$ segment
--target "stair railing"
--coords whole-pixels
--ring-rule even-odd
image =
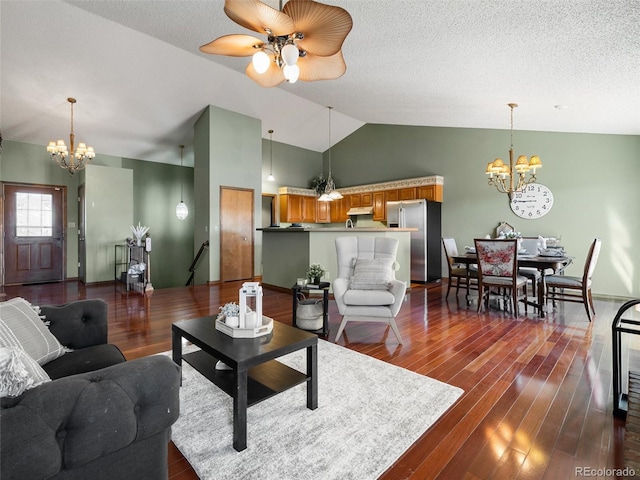
[[[207,250],[209,246],[209,242],[207,239],[201,246],[192,263],[189,268],[190,275],[185,285],[186,286],[193,285],[195,273],[200,258],[205,250]]]

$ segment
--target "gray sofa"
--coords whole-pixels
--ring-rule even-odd
[[[50,330],[62,344],[75,350],[44,365],[44,369],[52,379],[14,398],[3,398],[0,411],[0,476],[3,480],[16,479],[164,479],[168,478],[167,445],[170,439],[170,427],[179,417],[179,369],[169,357],[162,355],[146,357],[126,362],[118,348],[107,343],[107,304],[101,300],[83,300],[56,307],[41,307],[42,312],[51,323]]]

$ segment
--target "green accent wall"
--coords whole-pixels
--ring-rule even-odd
[[[575,259],[567,274],[581,275],[588,247],[593,238],[602,237],[603,247],[594,278],[594,293],[625,297],[640,297],[640,250],[636,245],[640,232],[637,211],[640,203],[640,136],[514,131],[515,154],[539,155],[544,163],[537,179],[554,193],[554,207],[548,215],[536,220],[522,220],[511,212],[506,196],[487,185],[486,164],[498,157],[508,160],[509,130],[405,126],[367,124],[331,148],[332,173],[338,187],[342,187],[431,175],[444,176],[444,193],[442,235],[454,237],[460,248],[473,242],[473,238],[493,234],[499,222],[507,221],[524,235],[562,236],[562,243]],[[93,164],[133,170],[133,220],[149,226],[153,244],[152,263],[152,281],[155,289],[183,285],[188,277],[188,267],[201,244],[211,236],[212,246],[199,266],[196,283],[219,279],[219,186],[224,185],[255,189],[255,222],[260,222],[261,192],[276,193],[279,186],[308,187],[308,180],[323,170],[328,174],[328,151],[322,154],[274,142],[273,171],[277,182],[266,182],[269,171],[269,142],[260,135],[263,128],[259,120],[215,107],[208,107],[196,123],[194,130],[195,169],[159,164],[98,154]],[[0,164],[0,181],[67,186],[67,221],[78,225],[76,197],[79,183],[85,180],[83,172],[72,177],[49,159],[45,146],[5,141]],[[77,229],[67,228],[67,278],[77,277]],[[180,180],[184,180],[184,198],[191,211],[186,222],[180,222],[175,216],[175,206],[179,200]],[[256,232],[255,273],[260,273],[261,234]],[[128,225],[123,225],[123,235],[128,236]]]
[[[258,119],[209,105],[197,122],[194,141],[195,153],[195,168],[198,175],[206,173],[208,164],[208,185],[204,186],[208,196],[198,193],[198,205],[208,201],[209,214],[205,228],[209,236],[208,265],[209,269],[207,281],[220,281],[220,195],[221,187],[239,188],[253,190],[254,196],[253,228],[254,234],[254,275],[259,275],[260,271],[262,248],[262,233],[254,230],[261,220],[261,177],[263,165],[261,134],[261,123]],[[198,274],[197,283],[203,278]],[[200,187],[203,180],[198,178]]]
[[[262,192],[265,193],[277,194],[280,186],[297,186],[307,188],[310,180],[322,172],[323,164],[323,158],[322,153],[309,150],[273,141],[273,174],[276,180],[272,182],[267,180],[270,168],[270,148],[269,139],[262,139]]]
[[[127,201],[132,202],[133,220],[121,221],[121,225],[109,224],[109,244],[132,236],[129,225],[139,222],[150,227],[149,233],[152,239],[152,283],[155,289],[183,286],[188,277],[188,268],[193,258],[193,168],[182,167],[104,155],[99,152],[90,166],[121,168],[133,171],[133,199]],[[53,162],[46,151],[46,146],[3,140],[3,149],[0,164],[0,181],[63,186],[67,187],[67,200],[66,237],[67,245],[66,278],[77,278],[78,274],[78,186],[85,182],[85,170],[72,176]],[[97,246],[87,242],[87,255],[93,255],[91,268],[87,272],[87,282],[109,280],[113,279],[113,247],[102,246],[103,253],[96,255]],[[94,199],[122,198],[121,185],[110,175],[103,179],[98,174],[94,189],[90,190],[91,185],[86,186],[86,197]],[[175,215],[175,207],[180,200],[180,181],[184,181],[184,200],[190,208],[190,214],[185,221],[179,221]],[[109,211],[120,207],[115,205],[102,205],[103,211],[96,222],[108,221]],[[87,216],[91,215],[91,208],[87,207]],[[95,217],[91,217],[91,222],[95,224]],[[176,147],[176,159],[179,154]],[[99,195],[98,188],[103,191]]]
[[[488,185],[485,170],[487,163],[499,157],[508,162],[509,130],[447,128],[367,124],[332,148],[332,172],[338,187],[342,187],[430,175],[444,176],[444,199],[442,213],[442,235],[455,238],[459,248],[472,244],[474,238],[495,234],[495,227],[504,220],[525,236],[561,236],[563,246],[576,258],[566,274],[581,276],[589,245],[596,236],[602,238],[603,245],[593,282],[593,293],[625,297],[640,297],[640,249],[636,246],[640,235],[640,222],[637,214],[640,203],[640,136],[514,131],[515,156],[539,154],[544,166],[538,172],[538,182],[550,188],[554,196],[554,205],[550,213],[537,220],[521,219],[511,212],[507,196]],[[328,169],[325,151],[325,174]]]

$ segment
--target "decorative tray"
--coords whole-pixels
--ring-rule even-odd
[[[273,319],[262,315],[262,325],[254,328],[247,328],[231,327],[226,325],[224,316],[216,318],[215,324],[215,328],[225,334],[234,338],[257,338],[271,333],[273,329]]]

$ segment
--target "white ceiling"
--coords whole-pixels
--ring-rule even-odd
[[[225,17],[222,0],[196,1],[190,0],[0,1],[1,28],[1,128],[4,139],[41,144],[60,138],[68,140],[70,113],[66,97],[77,97],[74,113],[76,141],[85,141],[101,154],[180,164],[178,143],[186,143],[185,164],[192,164],[193,123],[208,104],[261,119],[264,139],[273,128],[273,140],[321,152],[329,147],[328,105],[333,105],[331,143],[337,142],[366,123],[509,129],[509,101],[521,105],[514,112],[514,129],[640,135],[640,0],[326,0],[350,12],[354,26],[343,47],[348,72],[338,80],[283,85],[270,89],[261,88],[243,74],[249,58],[229,58],[202,54],[197,47],[227,33],[251,33]],[[269,5],[277,8],[278,0],[266,0]]]

